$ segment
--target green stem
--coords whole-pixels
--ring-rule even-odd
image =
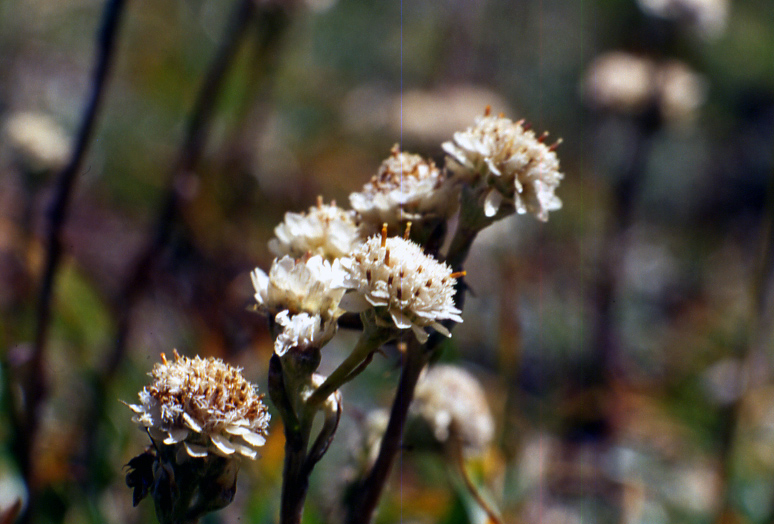
[[[372,323],[364,321],[364,331],[350,354],[310,396],[307,400],[307,408],[313,412],[334,392],[357,375],[356,371],[359,365],[383,344],[393,338],[395,331],[391,329],[378,327]]]

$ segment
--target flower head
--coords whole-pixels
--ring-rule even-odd
[[[454,303],[456,276],[448,266],[423,253],[421,248],[411,241],[398,237],[387,238],[385,227],[381,236],[373,236],[346,258],[342,259],[342,266],[347,273],[343,285],[351,291],[342,299],[342,306],[352,311],[364,311],[372,306],[377,310],[377,321],[387,326],[393,325],[401,330],[411,328],[421,342],[427,341],[428,335],[423,328],[432,327],[449,337],[449,332],[439,321],[447,319],[462,323],[461,312]]]
[[[358,215],[365,234],[377,233],[385,222],[390,229],[399,229],[402,222],[411,221],[419,221],[430,218],[447,218],[455,212],[458,203],[456,195],[457,188],[447,180],[446,174],[437,168],[433,162],[426,160],[419,155],[401,152],[397,144],[393,148],[389,157],[383,161],[377,173],[364,187],[362,192],[350,194],[350,203]]]
[[[304,312],[291,316],[287,310],[277,314],[275,320],[283,329],[275,340],[275,353],[281,357],[294,348],[305,350],[312,348],[319,349],[332,338],[335,332],[335,322],[324,323],[319,315],[310,315]]]
[[[490,443],[494,434],[494,422],[482,387],[476,378],[462,368],[450,365],[437,365],[426,370],[417,383],[410,413],[422,423],[423,427],[429,428],[436,443],[443,445],[452,438],[459,439],[460,444],[470,453],[482,453]]]
[[[319,255],[326,259],[331,260],[345,256],[362,241],[352,213],[339,208],[335,203],[325,204],[320,197],[316,206],[310,207],[307,213],[286,213],[283,222],[274,229],[276,237],[269,242],[269,249],[277,256],[287,255],[298,258],[308,254]]]
[[[162,353],[162,362],[155,365],[150,375],[154,380],[139,393],[141,404],[128,406],[136,413],[132,420],[147,429],[157,445],[181,445],[190,457],[206,457],[210,452],[222,456],[244,456],[254,459],[257,455],[256,448],[264,445],[270,416],[255,387],[243,378],[239,369],[230,366],[219,359],[211,358],[206,359],[181,357],[175,350],[172,363]]]
[[[69,138],[63,129],[49,116],[41,113],[25,113],[13,114],[5,123],[3,127],[3,136],[21,161],[31,168],[36,171],[59,169],[66,163],[70,148]]]
[[[298,260],[285,256],[274,261],[268,275],[256,267],[251,275],[255,291],[255,298],[260,309],[274,315],[287,309],[291,315],[303,312],[313,316],[318,314],[325,323],[333,321],[343,312],[338,306],[344,291],[341,284],[344,273],[337,259],[332,264],[318,255]]]
[[[443,148],[450,156],[448,165],[459,181],[480,186],[484,193],[484,210],[487,217],[495,216],[503,202],[511,203],[519,214],[531,213],[544,222],[548,219],[548,212],[561,208],[562,202],[554,193],[564,175],[559,170],[559,163],[555,150],[558,142],[550,147],[544,143],[546,135],[537,138],[523,121],[514,122],[507,118],[490,116],[487,109],[485,116],[477,118],[475,125],[462,132],[455,133],[453,141],[443,143]]]

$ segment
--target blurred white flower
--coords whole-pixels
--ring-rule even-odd
[[[425,159],[419,155],[401,152],[397,143],[393,148],[389,157],[383,161],[377,173],[364,187],[362,192],[350,194],[350,202],[363,226],[363,232],[365,236],[378,232],[384,223],[388,224],[388,230],[397,230],[404,222],[436,218],[446,219],[456,211],[458,205],[457,188],[447,180],[446,174],[437,168],[433,162]]]
[[[594,60],[585,74],[583,85],[584,96],[590,105],[624,114],[638,115],[655,103],[666,123],[688,123],[695,115],[697,110],[706,100],[707,84],[702,76],[694,72],[682,62],[675,60],[658,63],[650,59],[627,53],[615,51],[603,54]]]
[[[287,309],[290,315],[306,312],[311,315],[319,315],[324,323],[335,321],[343,312],[338,306],[343,293],[342,284],[344,273],[338,259],[331,263],[317,255],[296,260],[288,256],[275,259],[268,275],[257,267],[251,275],[255,291],[255,298],[260,309],[274,315]]]
[[[727,24],[729,9],[729,0],[637,0],[642,10],[654,16],[672,19],[682,22],[689,26],[693,27],[704,37],[713,38],[717,37],[724,31]]]
[[[296,348],[302,350],[313,348],[319,349],[329,341],[335,333],[335,322],[323,322],[320,315],[310,315],[306,313],[300,313],[293,316],[286,310],[276,314],[275,321],[283,328],[275,341],[275,353],[282,358],[290,350]]]
[[[312,255],[320,255],[328,260],[332,260],[346,255],[362,241],[352,213],[339,208],[335,203],[325,204],[320,197],[316,206],[310,207],[308,213],[286,213],[283,222],[274,229],[276,237],[269,242],[269,248],[274,255],[279,257],[285,255],[297,258],[301,257],[308,253]]]
[[[139,393],[141,404],[128,406],[136,413],[132,420],[148,430],[156,445],[180,445],[189,457],[204,457],[211,453],[222,456],[243,456],[256,459],[257,448],[264,445],[270,416],[254,386],[243,378],[239,369],[230,366],[219,359],[211,358],[206,359],[181,357],[174,351],[174,361],[169,362],[162,353],[162,363],[157,363],[150,374],[154,381]]]
[[[12,115],[5,123],[3,131],[5,139],[19,159],[32,169],[38,171],[47,169],[54,170],[61,168],[67,161],[70,149],[70,139],[62,128],[50,117],[42,113],[25,112]]]
[[[484,191],[484,210],[487,217],[495,217],[503,202],[513,204],[519,214],[532,213],[541,221],[548,220],[548,212],[561,208],[562,202],[554,193],[563,177],[559,169],[559,160],[554,150],[557,145],[548,146],[543,142],[546,135],[538,138],[522,121],[514,122],[507,118],[491,116],[486,115],[477,119],[476,124],[465,131],[454,133],[454,140],[443,144],[443,149],[450,155],[448,165],[458,180],[464,183],[479,184]]]
[[[359,312],[374,307],[377,311],[377,322],[388,327],[392,325],[400,329],[412,329],[420,342],[426,342],[428,335],[423,328],[432,327],[446,336],[450,336],[449,331],[438,321],[449,320],[462,323],[461,312],[454,303],[456,277],[448,266],[423,253],[421,248],[413,242],[399,237],[386,238],[386,229],[381,236],[373,236],[348,257],[341,259],[342,266],[345,270],[344,287],[350,290],[341,301],[341,306],[347,310]]]
[[[431,431],[436,442],[443,445],[451,439],[457,439],[467,453],[480,454],[486,451],[494,436],[494,421],[483,388],[476,378],[462,368],[450,365],[436,365],[424,371],[417,384],[410,412],[413,417],[419,417]]]

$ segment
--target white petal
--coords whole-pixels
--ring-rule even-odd
[[[201,433],[202,429],[201,425],[186,412],[183,412],[182,417],[185,424],[192,430],[198,433]]]
[[[238,444],[235,444],[238,453],[248,458],[253,459],[257,458],[258,454],[257,451],[247,446],[242,445]]]
[[[174,428],[168,431],[168,436],[163,441],[164,444],[171,445],[176,444],[183,441],[187,438],[189,434],[189,430],[184,428]]]
[[[410,326],[416,337],[420,343],[424,343],[427,342],[429,336],[427,332],[422,329],[421,327],[414,325]]]
[[[437,322],[433,322],[431,325],[434,329],[443,335],[447,337],[451,337],[451,334],[447,328],[441,324]]]
[[[216,434],[212,434],[210,437],[212,442],[219,451],[226,455],[230,455],[234,453],[236,449],[232,443],[227,439],[221,435]]]
[[[195,458],[203,458],[207,456],[208,452],[206,447],[196,444],[192,444],[185,441],[183,444],[188,455]]]
[[[412,327],[412,323],[410,319],[401,311],[397,310],[390,310],[390,314],[396,326],[400,329],[407,329]]]
[[[492,189],[487,195],[484,202],[484,206],[485,216],[490,217],[494,216],[497,212],[503,199],[501,194],[496,190]]]
[[[266,443],[266,439],[261,435],[252,432],[248,432],[240,436],[246,441],[246,442],[252,446],[258,447],[262,446]]]

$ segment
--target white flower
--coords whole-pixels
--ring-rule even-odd
[[[50,116],[40,113],[25,112],[13,114],[5,123],[3,131],[5,138],[19,158],[34,170],[59,169],[66,163],[70,149],[70,140],[66,133]]]
[[[412,329],[419,340],[424,343],[429,337],[423,328],[430,326],[448,337],[450,332],[438,321],[447,319],[462,323],[461,312],[454,304],[456,276],[447,265],[425,255],[417,244],[399,237],[386,238],[386,228],[381,237],[373,236],[346,258],[342,259],[342,266],[347,272],[343,285],[351,291],[342,299],[342,307],[351,311],[364,311],[373,306],[377,311],[377,321],[386,326],[393,325],[400,329]]]
[[[371,234],[379,231],[385,222],[390,230],[399,229],[402,222],[434,218],[447,218],[455,212],[458,204],[457,192],[458,188],[447,180],[445,173],[438,169],[432,161],[428,161],[418,155],[401,152],[397,144],[392,149],[390,157],[383,161],[378,172],[364,187],[362,192],[350,194],[350,202],[362,222],[364,234]]]
[[[544,222],[548,219],[548,212],[561,208],[562,202],[554,193],[564,175],[559,170],[559,162],[554,150],[558,143],[551,146],[544,144],[545,135],[539,138],[521,122],[514,122],[507,118],[491,116],[487,113],[484,117],[478,117],[475,125],[463,132],[455,132],[453,141],[444,143],[442,147],[450,156],[449,167],[461,182],[473,184],[482,183],[485,192],[484,203],[485,216],[495,216],[503,202],[512,203],[519,214],[531,213]]]
[[[170,363],[162,353],[162,363],[157,363],[150,374],[154,381],[139,393],[141,404],[128,406],[136,413],[132,420],[147,429],[157,445],[182,445],[182,449],[191,457],[204,457],[211,452],[221,456],[245,456],[249,458],[257,458],[256,448],[264,445],[270,416],[254,386],[243,378],[239,369],[230,366],[219,359],[211,358],[206,359],[181,357],[174,351],[175,360]]]
[[[412,416],[420,418],[430,429],[436,442],[443,444],[454,438],[458,439],[465,449],[471,453],[480,453],[486,450],[494,435],[494,422],[484,391],[478,380],[462,368],[449,365],[436,365],[424,371],[417,384],[410,412]]]
[[[283,329],[275,341],[275,353],[281,357],[294,348],[304,349],[311,348],[320,348],[331,339],[335,332],[335,323],[331,322],[324,323],[319,315],[310,315],[306,312],[292,315],[286,310],[276,314],[275,320]]]
[[[319,255],[329,260],[339,258],[347,254],[362,241],[352,213],[344,210],[333,204],[325,205],[320,197],[316,206],[310,207],[308,213],[286,213],[282,224],[278,225],[274,230],[276,237],[270,241],[269,248],[275,256],[287,255],[298,258],[306,254]]]
[[[338,306],[344,291],[341,286],[344,275],[338,259],[331,263],[318,255],[297,260],[287,256],[274,260],[268,275],[256,267],[251,275],[259,308],[273,315],[287,309],[291,315],[303,312],[313,315],[319,315],[324,323],[335,321],[343,312]]]
[[[723,32],[727,24],[729,8],[729,0],[637,0],[642,10],[655,16],[677,20],[695,28],[701,35],[707,38],[716,38]]]

